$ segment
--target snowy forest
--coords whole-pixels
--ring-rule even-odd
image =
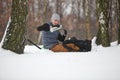
[[[38,44],[41,44],[41,33],[36,30],[36,28],[46,22],[49,22],[50,20],[51,15],[56,12],[57,13],[59,13],[61,18],[61,23],[67,31],[68,33],[67,38],[74,37],[75,37],[78,39],[84,40],[87,39],[92,40],[95,36],[97,37],[96,42],[97,45],[101,44],[105,47],[110,46],[110,42],[112,42],[118,40],[118,45],[120,42],[120,13],[120,1],[118,0],[25,0],[21,1],[7,0],[0,0],[0,41],[1,41],[4,34],[6,28],[9,22],[9,19],[13,17],[11,16],[16,16],[16,20],[17,18],[17,16],[23,16],[23,19],[22,18],[20,19],[25,21],[21,21],[22,25],[21,23],[19,26],[23,26],[25,27],[20,27],[17,29],[22,29],[17,32],[15,32],[16,35],[20,35],[20,31],[22,31],[21,34],[24,37],[26,37]],[[17,24],[18,23],[14,21],[14,17],[13,19],[13,23],[9,25],[16,26]],[[19,6],[17,7],[18,3],[19,5],[20,3],[21,7]],[[12,30],[8,32],[13,32],[14,30],[10,29]],[[4,46],[7,43],[4,43],[3,48]],[[20,24],[20,20],[18,20],[18,21]],[[7,34],[10,35],[11,35],[11,33]],[[5,37],[8,38],[9,38],[9,36]]]
[[[36,31],[36,27],[37,27],[44,23],[49,21],[51,16],[53,12],[55,12],[59,13],[62,19],[61,22],[67,30],[69,32],[69,36],[74,36],[80,39],[87,39],[85,38],[92,39],[97,34],[98,30],[98,20],[97,20],[99,16],[97,15],[97,11],[98,11],[96,7],[98,2],[100,2],[96,0],[28,0],[28,5],[27,3],[28,8],[28,12],[27,27],[27,35],[28,37],[36,42],[39,42],[38,35],[39,37],[39,32]],[[113,41],[117,40],[118,30],[118,26],[119,26],[118,22],[119,15],[118,4],[117,0],[112,0],[106,1],[107,3],[104,2],[105,1],[103,0],[99,0],[103,2],[103,4],[108,4],[108,8],[109,16],[107,15],[109,18],[109,25],[108,25],[110,37],[111,41]],[[10,16],[12,5],[12,0],[0,0],[0,40],[1,40],[3,35],[6,28],[7,23]],[[109,2],[109,5],[108,3]]]
[[[120,0],[0,0],[0,80],[120,80]],[[62,24],[62,28],[67,31],[66,35],[61,36],[64,37],[63,42],[58,41],[58,35],[59,37],[58,30],[54,31],[54,32],[50,32],[50,30],[46,31],[39,31],[37,28],[47,22],[52,21],[51,17],[54,13],[58,13],[61,19],[57,20],[57,25],[60,21],[60,25],[58,25],[58,29]],[[55,31],[55,36],[47,35],[46,43],[53,40],[56,44],[51,48],[45,48],[42,42],[41,38],[46,38],[44,34],[44,33],[53,34]],[[74,41],[74,43],[65,43],[65,41]],[[51,49],[57,46],[56,52]],[[67,50],[62,52],[59,51],[58,50],[63,49]],[[52,26],[48,24],[47,28],[50,28]],[[72,48],[67,46],[72,45]],[[57,47],[61,45],[63,47]],[[45,27],[46,30],[46,26],[41,26]],[[57,26],[52,27],[53,28]]]

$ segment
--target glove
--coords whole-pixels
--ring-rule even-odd
[[[62,29],[62,25],[57,25],[53,26],[50,26],[50,32],[52,32]]]
[[[58,28],[63,25],[58,25],[60,24],[52,26],[53,27],[58,27]]]
[[[60,34],[66,36],[67,35],[67,31],[65,29],[61,29],[60,31],[59,29]]]

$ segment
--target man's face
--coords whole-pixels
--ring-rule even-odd
[[[52,24],[54,25],[58,25],[59,24],[59,20],[52,20]]]

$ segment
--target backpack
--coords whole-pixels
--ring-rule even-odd
[[[77,52],[86,52],[91,51],[91,46],[92,48],[91,44],[91,40],[78,40],[74,37],[69,40],[66,40],[62,43],[64,47],[68,49],[69,51],[73,51],[71,50],[73,49],[67,46],[66,45],[66,44],[71,43],[75,44],[76,46],[80,48],[81,49]]]

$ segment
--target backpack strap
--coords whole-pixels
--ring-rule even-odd
[[[74,51],[74,49],[72,49],[72,48],[67,46],[66,44],[62,44],[64,48],[65,48],[69,51]]]
[[[72,48],[68,46],[66,45],[68,44],[62,44],[64,48],[66,48],[68,51],[73,52],[75,52],[73,51],[79,52],[79,50],[77,51]],[[73,42],[73,44],[74,44],[74,43]],[[76,46],[76,45],[75,44],[75,46]]]
[[[75,50],[68,46],[67,45],[67,44],[72,43],[76,46],[79,47],[77,43],[76,44],[77,39],[74,37],[69,40],[64,41],[62,45],[63,45],[63,47],[70,51],[75,51]],[[79,49],[78,51],[80,51]]]

